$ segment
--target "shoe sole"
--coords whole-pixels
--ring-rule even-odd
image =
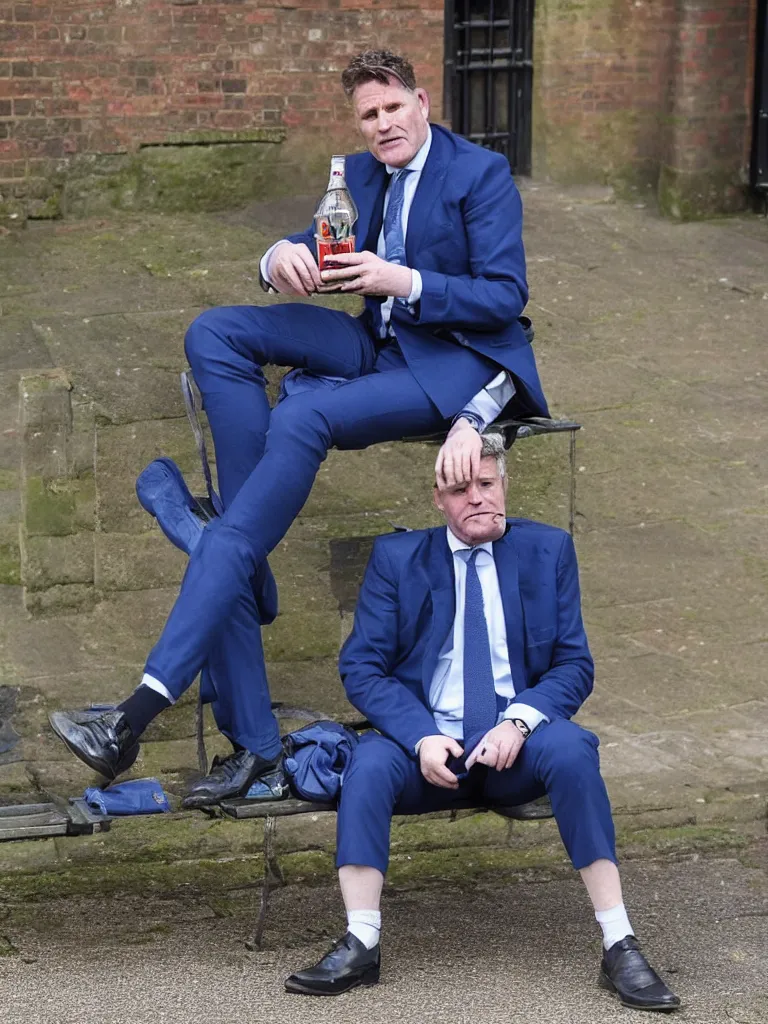
[[[205,522],[196,515],[194,510],[198,503],[189,490],[181,472],[173,461],[165,456],[152,461],[138,477],[136,483],[136,492],[139,503],[143,509],[157,521],[160,528],[168,540],[189,555],[199,539],[198,534],[193,534],[194,544],[180,544],[179,539],[172,536],[167,533],[155,509],[155,504],[162,496],[162,486],[167,482],[167,478],[163,478],[160,482],[160,486],[155,488],[148,493],[141,494],[140,482],[149,468],[158,464],[163,465],[179,490],[191,514],[197,522],[201,522],[204,529]]]
[[[678,1000],[676,1004],[662,1003],[650,1004],[630,1002],[625,999],[619,992],[614,984],[602,970],[598,977],[598,986],[604,989],[617,998],[622,1005],[632,1009],[659,1012],[673,1012],[681,1008],[681,1004]]]
[[[90,757],[71,743],[67,737],[61,730],[57,724],[56,719],[56,714],[54,711],[49,717],[49,723],[53,731],[67,747],[79,760],[101,776],[114,780],[117,776],[117,772],[104,761]]]
[[[380,968],[376,966],[369,969],[359,978],[352,981],[343,987],[337,987],[333,989],[319,989],[304,985],[298,981],[293,982],[288,978],[285,982],[285,990],[290,993],[319,996],[337,996],[358,987],[371,987],[379,982],[380,974]]]

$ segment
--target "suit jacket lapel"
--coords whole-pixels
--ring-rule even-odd
[[[427,570],[432,603],[432,620],[422,665],[422,681],[425,697],[429,704],[429,691],[441,648],[453,625],[455,614],[455,585],[452,554],[448,546],[446,528],[440,528],[431,535],[427,564]]]
[[[507,531],[503,538],[493,544],[493,550],[503,605],[508,651],[513,681],[517,693],[528,686],[527,674],[525,666],[525,625],[523,608],[520,591],[518,557],[514,539],[514,526]]]
[[[432,140],[427,159],[416,190],[409,214],[406,241],[406,259],[409,266],[415,266],[414,257],[419,250],[424,232],[429,222],[433,207],[442,188],[449,166],[449,155],[446,151],[446,142],[442,134],[432,125]]]

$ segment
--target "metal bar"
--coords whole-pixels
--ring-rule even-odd
[[[751,167],[751,183],[755,190],[768,190],[768,0],[758,0],[756,35],[755,76],[753,111],[753,137]]]
[[[455,7],[454,0],[445,0],[444,15],[444,63],[443,86],[443,117],[450,122],[452,127],[455,127],[454,114],[454,90],[456,49],[455,40]]]
[[[462,70],[465,68],[469,70],[486,70],[494,67],[498,68],[498,65],[494,65],[489,62],[472,60],[467,62],[463,65]],[[510,61],[504,66],[514,69],[528,69],[532,68],[532,61],[528,60],[522,60],[518,61]]]
[[[471,35],[468,23],[464,26],[464,60],[462,64],[462,110],[461,127],[460,131],[464,134],[470,131],[472,127],[471,120],[471,99],[469,73],[467,66],[469,53],[471,45]],[[468,0],[461,0],[464,5],[468,4]]]
[[[198,763],[199,769],[202,776],[208,775],[208,762],[204,734],[204,708],[202,698],[202,683],[198,684],[198,696],[196,704],[196,740]]]
[[[489,66],[485,76],[485,127],[486,135],[494,132],[496,128],[495,119],[495,101],[493,84],[494,74],[492,69],[494,57],[493,51],[494,39],[494,0],[489,0],[489,26],[486,30],[487,34],[489,61]]]
[[[460,22],[456,24],[456,28],[463,28],[468,25],[472,28],[487,28],[491,26],[498,27],[507,27],[509,23],[509,19],[498,19],[494,21],[488,20],[477,20],[471,19],[465,22]]]
[[[516,106],[514,89],[516,81],[515,59],[516,55],[515,47],[514,16],[518,13],[517,0],[510,0],[511,5],[507,37],[509,50],[511,58],[508,63],[507,82],[507,125],[508,129],[507,150],[507,157],[511,168],[514,174],[517,168],[515,148],[516,136],[515,128]]]
[[[246,946],[249,950],[260,949],[268,911],[269,897],[272,880],[272,864],[274,857],[273,840],[276,822],[274,816],[270,816],[264,819],[263,834],[263,849],[264,875],[261,893],[259,912],[252,939],[246,942]]]

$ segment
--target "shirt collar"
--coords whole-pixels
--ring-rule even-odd
[[[485,551],[493,557],[492,541],[487,542],[474,546],[466,544],[456,537],[452,532],[449,527],[446,527],[447,531],[447,539],[450,550],[454,554],[460,551],[477,549]]]
[[[406,165],[404,169],[421,172],[423,169],[427,159],[431,145],[432,137],[431,128],[428,124],[428,132],[426,140],[410,162]],[[401,169],[387,164],[385,164],[387,173],[390,175]]]

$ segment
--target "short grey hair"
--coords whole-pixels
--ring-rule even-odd
[[[503,436],[496,431],[489,431],[482,434],[482,439],[481,458],[490,457],[494,458],[496,462],[498,474],[501,479],[506,478],[506,454]]]

